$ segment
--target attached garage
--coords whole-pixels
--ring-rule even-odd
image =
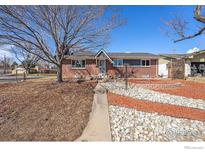
[[[184,54],[162,54],[164,55],[160,55],[159,64],[158,69],[159,69],[158,73],[159,77],[177,79],[184,79],[185,75],[185,61],[184,56],[187,56]]]

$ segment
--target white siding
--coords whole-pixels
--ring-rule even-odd
[[[191,75],[191,62],[190,61],[186,61],[185,64],[185,77],[188,77],[186,76]]]
[[[161,58],[159,59],[158,70],[158,75],[163,77],[164,78],[168,78],[168,69],[167,64],[169,63],[169,59],[165,58]]]
[[[167,78],[168,76],[168,71],[167,64],[159,64],[158,67],[158,75],[164,77],[162,78]]]

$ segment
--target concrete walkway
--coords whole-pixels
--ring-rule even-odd
[[[90,114],[90,118],[88,124],[84,130],[81,136],[75,141],[111,141],[111,135],[110,126],[108,109],[108,105],[107,98],[106,89],[100,86],[100,84],[98,84],[95,89],[94,99],[93,102],[92,111]]]

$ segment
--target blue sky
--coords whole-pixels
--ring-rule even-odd
[[[111,34],[111,43],[104,49],[108,52],[148,52],[157,54],[162,53],[186,53],[186,51],[195,47],[201,49],[205,49],[205,35],[193,39],[187,40],[181,42],[175,43],[161,31],[161,28],[165,27],[163,20],[170,20],[173,16],[173,12],[179,13],[189,22],[189,26],[192,30],[196,30],[196,26],[198,23],[193,18],[193,14],[194,6],[135,6],[125,6],[113,6],[119,8],[122,12],[122,16],[127,19],[127,24],[114,30]],[[0,49],[0,57],[6,54],[7,55],[11,53],[6,52]]]
[[[163,53],[184,53],[188,50],[192,48],[196,47],[200,49],[205,49],[205,35],[193,39],[187,40],[181,42],[175,43],[160,30],[164,25],[163,20],[168,20],[172,18],[174,12],[180,13],[189,23],[190,29],[194,32],[197,22],[193,18],[193,12],[194,6],[116,6],[122,9],[122,14],[127,20],[127,24],[114,30],[111,35],[111,42],[105,49],[109,52],[124,52],[128,51],[133,52],[140,52]]]

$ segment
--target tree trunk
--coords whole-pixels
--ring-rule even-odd
[[[57,82],[63,82],[62,75],[62,65],[61,63],[58,67],[57,65]]]
[[[26,71],[26,75],[29,75],[30,71],[30,68],[27,68]]]

